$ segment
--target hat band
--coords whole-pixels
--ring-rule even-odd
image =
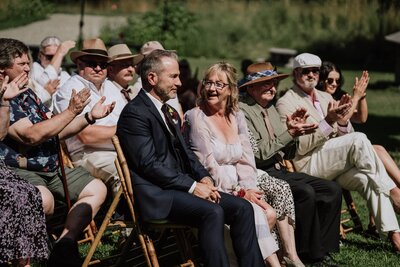
[[[276,71],[272,70],[265,70],[260,72],[252,73],[246,76],[247,83],[248,81],[252,81],[260,78],[272,76],[277,75],[279,74]]]
[[[125,53],[123,54],[119,54],[115,56],[116,58],[128,56],[133,56],[133,55],[129,53]]]
[[[100,54],[108,57],[108,55],[106,51],[98,49],[83,49],[82,52],[84,52],[94,54]]]

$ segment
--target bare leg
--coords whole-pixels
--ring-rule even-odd
[[[397,165],[384,147],[379,145],[373,145],[374,148],[378,156],[381,160],[382,161],[387,172],[394,182],[396,183],[397,187],[400,187],[400,171]]]
[[[400,250],[400,233],[398,232],[389,232],[389,239],[392,245],[394,251],[399,252]]]
[[[63,238],[65,237],[76,241],[81,233],[94,217],[100,208],[105,199],[107,192],[106,186],[99,180],[96,179],[92,181],[83,189],[78,198],[78,200],[72,207],[68,214],[64,229],[59,239]]]
[[[283,251],[283,256],[287,257],[288,258],[299,266],[302,266],[302,263],[300,259],[297,254],[295,242],[295,239],[294,228],[289,224],[287,215],[286,217],[285,215],[285,219],[277,221],[277,227],[282,241]]]
[[[43,209],[46,216],[51,215],[54,213],[54,198],[51,192],[44,186],[37,186],[41,194],[42,200]]]

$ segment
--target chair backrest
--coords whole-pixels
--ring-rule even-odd
[[[73,168],[74,167],[70,156],[66,145],[65,141],[60,140],[60,146],[62,161],[63,159],[64,166],[71,168]]]
[[[133,187],[132,185],[130,171],[125,157],[120,144],[118,137],[115,135],[112,137],[112,141],[116,151],[117,155],[117,157],[115,161],[116,168],[121,181],[121,185],[123,188],[124,194],[125,196],[129,196],[127,200],[129,209],[130,209],[131,214],[135,223],[137,223],[137,215],[134,210],[134,202]]]

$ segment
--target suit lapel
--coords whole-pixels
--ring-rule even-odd
[[[317,122],[321,121],[321,117],[318,112],[317,110],[311,102],[306,94],[299,88],[298,88],[296,84],[293,88],[293,89],[296,93],[298,95],[299,101],[303,105],[299,105],[305,107],[310,115],[311,118],[316,122]],[[317,96],[319,101],[321,101],[319,97],[320,96]],[[322,103],[321,106],[322,108]]]
[[[161,115],[153,103],[143,90],[141,90],[138,95],[138,96],[142,98],[144,104],[147,106],[147,110],[150,111],[164,130],[166,133],[170,134],[168,129]]]

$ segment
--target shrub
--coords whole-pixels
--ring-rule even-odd
[[[45,19],[49,13],[51,13],[53,9],[52,5],[48,3],[50,2],[39,0],[8,0],[2,3],[0,11],[0,29],[10,28],[27,24],[34,21]]]

